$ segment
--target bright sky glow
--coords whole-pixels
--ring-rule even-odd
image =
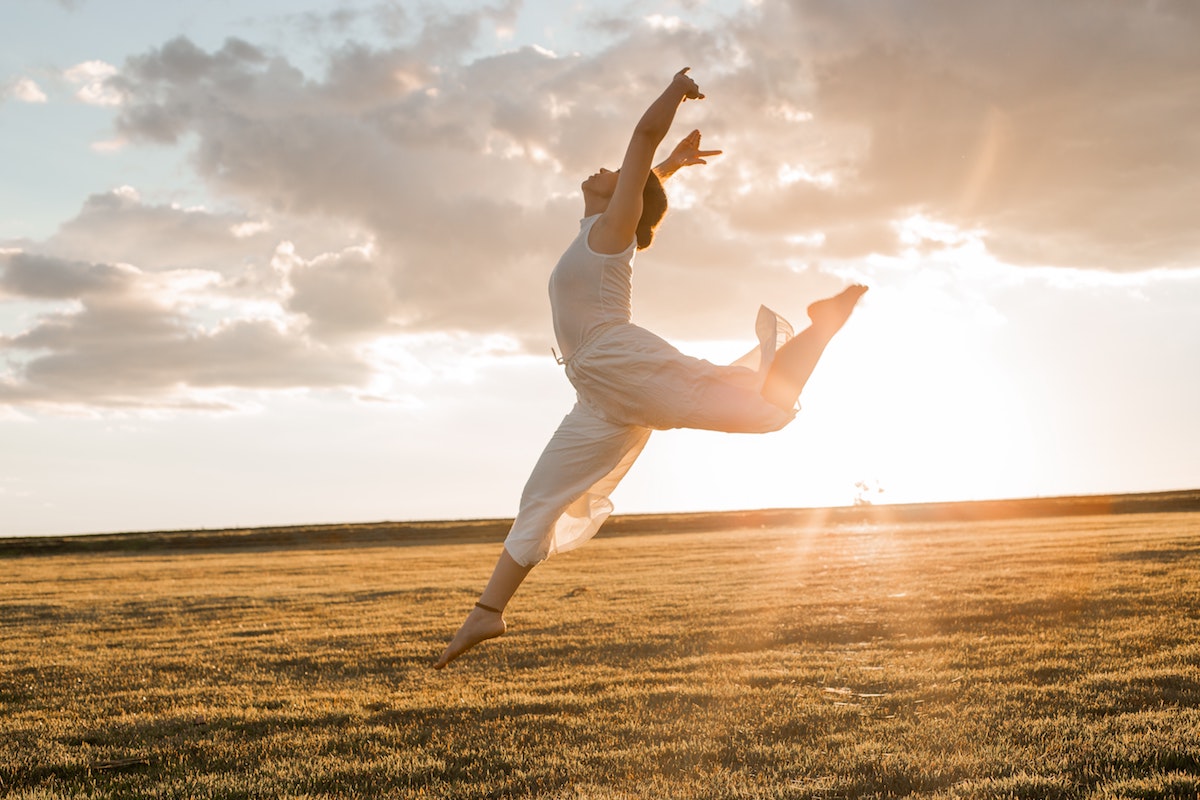
[[[1200,321],[1200,147],[1197,143],[1200,13],[1187,4],[976,4],[777,1],[564,3],[554,0],[420,4],[390,1],[25,0],[6,10],[0,33],[0,487],[0,535],[513,515],[527,472],[574,397],[551,351],[546,278],[580,216],[579,181],[602,166],[616,168],[635,119],[678,67],[689,65],[708,99],[682,107],[672,139],[698,127],[719,156],[670,180],[671,212],[654,247],[636,261],[635,320],[700,356],[729,361],[746,351],[759,302],[802,325],[806,304],[856,280],[872,288],[806,388],[797,422],[773,436],[658,432],[614,498],[618,513],[849,504],[866,485],[877,503],[1178,489],[1200,487]]]

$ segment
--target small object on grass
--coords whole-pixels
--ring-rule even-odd
[[[133,757],[131,758],[120,759],[98,762],[91,768],[101,771],[117,770],[150,765],[150,759],[146,757]]]

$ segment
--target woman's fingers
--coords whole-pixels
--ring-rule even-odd
[[[711,150],[700,150],[701,133],[698,129],[694,129],[681,140],[671,156],[680,160],[685,165],[706,164],[705,158],[722,154],[722,150],[717,149]]]
[[[699,92],[698,86],[694,80],[686,74],[690,69],[690,67],[685,67],[674,75],[674,80],[680,83],[684,90],[685,99],[703,99],[704,95]]]

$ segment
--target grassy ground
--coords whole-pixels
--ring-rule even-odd
[[[690,798],[1197,798],[1200,794],[1200,516],[1195,513],[994,522],[754,529],[602,538],[535,571],[509,611],[511,631],[438,674],[426,668],[475,598],[498,552],[496,544],[201,552],[96,553],[11,557],[0,560],[0,796],[23,798],[97,797]]]

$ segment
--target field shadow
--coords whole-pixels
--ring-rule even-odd
[[[49,603],[16,603],[0,602],[0,623],[5,625],[52,622],[58,621],[65,618],[70,609],[62,605]]]
[[[1079,687],[1084,706],[1091,714],[1106,715],[1140,713],[1150,709],[1160,709],[1165,707],[1188,708],[1200,708],[1200,677],[1169,671],[1145,675],[1120,675],[1110,674],[1086,677]]]
[[[247,719],[226,716],[173,716],[142,721],[95,726],[75,733],[57,737],[57,742],[69,750],[56,749],[60,763],[48,761],[23,770],[18,768],[12,770],[13,782],[35,784],[56,780],[86,781],[99,771],[114,774],[135,771],[152,780],[156,774],[183,771],[249,771],[268,755],[253,747],[238,749],[236,754],[229,752],[228,741],[261,742],[281,734],[313,733],[324,737],[330,731],[343,730],[356,723],[356,718],[346,713],[331,713],[303,716],[292,713],[270,713]],[[70,758],[72,749],[79,749],[89,754],[87,759],[65,764],[64,755]]]
[[[1200,546],[1196,547],[1181,547],[1137,550],[1113,554],[1108,557],[1112,561],[1125,562],[1173,563],[1190,558],[1200,558]]]

